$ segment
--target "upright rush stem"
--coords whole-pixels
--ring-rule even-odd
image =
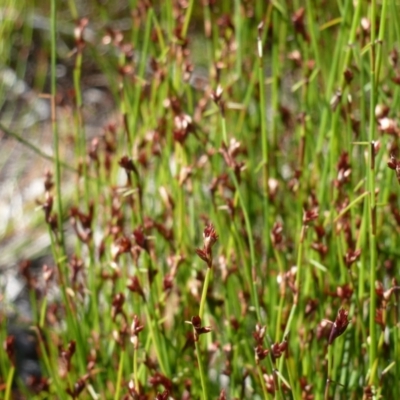
[[[375,112],[376,100],[375,57],[376,23],[376,0],[371,0],[371,35],[370,58],[370,83],[371,87],[370,94],[370,109],[369,140],[370,144],[369,149],[369,162],[368,177],[370,197],[369,206],[369,224],[370,260],[370,277],[369,281],[370,289],[370,295],[369,326],[370,332],[369,355],[369,385],[376,385],[376,373],[377,369],[375,364],[377,361],[377,340],[375,316],[376,314],[376,293],[375,288],[377,261],[376,223],[376,205],[375,182],[375,144],[374,140],[375,136]]]

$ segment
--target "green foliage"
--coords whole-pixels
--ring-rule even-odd
[[[399,4],[385,0],[327,2],[308,0],[302,9],[296,1],[267,2],[213,1],[164,2],[130,1],[127,9],[101,2],[82,11],[70,0],[68,10],[58,10],[58,1],[51,1],[51,89],[53,98],[57,97],[56,62],[67,62],[72,66],[73,104],[72,108],[74,159],[62,159],[60,129],[63,120],[54,118],[54,181],[49,174],[42,204],[54,255],[54,274],[46,280],[46,290],[36,291],[34,321],[39,337],[45,382],[51,398],[110,399],[224,398],[279,399],[399,398],[400,357],[398,320],[397,269],[399,214],[398,118],[400,73],[396,43],[400,43]],[[91,67],[105,76],[116,109],[100,136],[87,140],[83,76]],[[59,24],[74,31],[68,62],[58,51]],[[71,182],[66,177],[66,163],[75,174],[73,199],[63,197],[64,190]],[[48,300],[45,291],[55,285],[60,288],[59,298]],[[79,16],[73,26],[66,15]],[[72,235],[64,231],[72,225]]]

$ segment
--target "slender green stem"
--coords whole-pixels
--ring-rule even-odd
[[[239,183],[235,174],[232,170],[229,170],[229,175],[233,182],[235,187],[236,193],[239,199],[239,203],[244,217],[246,230],[248,237],[250,252],[250,264],[246,262],[247,277],[251,290],[252,301],[254,305],[257,317],[259,321],[262,321],[261,313],[259,303],[257,291],[257,282],[252,272],[257,265],[256,261],[254,243],[253,234],[250,220],[245,202],[242,194],[240,188]],[[228,143],[226,127],[226,122],[225,117],[221,115],[222,138],[225,143]]]
[[[202,320],[203,318],[207,294],[210,281],[212,272],[212,268],[207,268],[207,270],[203,286],[202,294],[200,304],[199,312],[199,316]]]
[[[317,149],[317,153],[321,153],[323,142],[326,136],[328,121],[329,123],[329,116],[331,112],[331,109],[329,104],[335,91],[334,85],[337,78],[337,72],[340,67],[340,59],[343,49],[346,45],[344,38],[346,30],[345,31],[347,13],[349,13],[352,2],[348,0],[346,0],[341,22],[338,39],[337,39],[332,59],[331,60],[331,65],[329,77],[326,89],[327,96],[325,105],[322,114],[319,132],[318,135]],[[354,22],[358,13],[354,13]]]
[[[331,377],[333,365],[333,347],[334,346],[330,345],[328,347],[328,356],[327,354],[328,362],[328,367],[326,383],[325,388],[324,400],[329,400],[329,389],[331,382]]]
[[[199,340],[195,341],[195,345],[198,363],[199,372],[200,376],[202,391],[203,400],[208,400],[208,387],[204,370],[203,361],[201,355],[201,351],[199,341],[197,341]]]
[[[162,346],[160,340],[157,329],[158,328],[153,326],[157,323],[149,310],[149,306],[146,305],[145,310],[146,308],[146,317],[148,322],[148,326],[150,331],[150,335],[154,346],[158,361],[160,365],[162,373],[168,377],[170,372],[168,367],[167,360],[163,356]]]
[[[190,21],[192,14],[194,3],[195,3],[194,0],[190,0],[189,3],[185,17],[184,24],[182,30],[182,37],[184,37],[185,38],[187,34]]]
[[[122,348],[120,354],[120,358],[119,362],[117,379],[115,392],[114,399],[117,400],[121,398],[120,396],[122,380],[123,370],[123,368],[126,350]]]
[[[379,83],[380,73],[382,65],[382,56],[383,50],[382,48],[386,30],[387,14],[388,4],[388,0],[382,0],[382,9],[380,14],[380,18],[379,33],[378,38],[376,55],[375,64],[375,79],[377,85]]]
[[[12,383],[14,378],[15,370],[15,366],[11,366],[8,373],[7,378],[5,395],[4,399],[6,400],[10,400],[11,399]]]
[[[57,36],[56,38],[57,30],[57,11],[56,0],[51,0],[51,23],[50,27],[51,37],[51,92],[52,100],[51,98],[52,110],[52,121],[53,143],[55,158],[55,182],[57,194],[56,199],[57,212],[59,232],[59,245],[63,248],[65,244],[64,240],[63,219],[63,210],[61,188],[61,167],[59,149],[60,151],[58,128],[55,106],[55,98],[57,93],[56,80],[56,64],[57,56],[56,52],[57,46]]]
[[[257,369],[257,371],[259,376],[259,380],[260,380],[263,392],[263,395],[265,400],[270,399],[270,396],[267,390],[263,374],[261,367],[258,364]]]
[[[258,73],[258,80],[260,96],[260,111],[261,129],[262,151],[263,158],[262,161],[263,180],[264,190],[263,196],[264,222],[264,245],[268,254],[269,232],[269,218],[270,218],[268,197],[269,189],[269,159],[268,150],[269,148],[266,124],[266,109],[264,75],[263,48],[262,38],[259,31],[257,42],[258,48],[258,60],[259,64]]]
[[[369,355],[369,361],[370,375],[369,380],[370,384],[375,385],[377,381],[376,370],[374,366],[377,356],[377,341],[375,315],[376,315],[376,292],[375,287],[377,263],[376,218],[376,204],[375,181],[375,133],[376,125],[375,120],[376,92],[376,67],[375,52],[376,28],[375,24],[376,18],[376,0],[371,0],[371,36],[370,59],[370,83],[371,87],[370,94],[370,108],[369,139],[370,143],[369,150],[369,158],[368,172],[369,190],[370,194],[369,199],[369,239],[370,249],[369,272],[370,298],[369,323],[370,332]]]
[[[129,98],[128,104],[130,100],[133,101],[132,109],[128,111],[130,111],[132,116],[129,120],[130,121],[128,134],[130,135],[129,143],[134,143],[135,137],[137,133],[137,129],[139,125],[139,121],[140,95],[142,90],[142,86],[139,79],[135,86],[134,95],[133,100]],[[138,76],[141,80],[144,79],[145,70],[150,43],[150,36],[154,12],[153,8],[150,8],[147,13],[145,29],[143,41],[143,47],[141,51]]]
[[[206,400],[208,399],[208,387],[206,377],[204,371],[204,367],[201,355],[201,350],[199,340],[197,337],[197,341],[195,338],[196,351],[201,382],[203,395],[203,399]],[[212,264],[207,267],[207,270],[203,286],[203,288],[200,302],[199,315],[202,322],[203,320],[208,289],[211,277],[212,271]],[[195,337],[196,339],[196,333],[194,333]]]

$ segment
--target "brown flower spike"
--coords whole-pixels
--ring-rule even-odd
[[[198,316],[194,316],[189,323],[192,324],[192,325],[194,329],[194,341],[198,341],[199,337],[201,334],[205,334],[211,332],[211,327],[207,326],[202,326],[201,323],[202,322],[200,317]]]
[[[329,345],[333,343],[335,339],[344,333],[349,323],[348,316],[348,310],[346,310],[342,308],[340,308],[338,312],[338,314],[332,326],[328,341]]]
[[[201,250],[200,248],[196,249],[196,253],[201,259],[207,263],[208,268],[212,268],[212,248],[218,239],[218,235],[216,233],[213,225],[212,224],[208,224],[205,228],[203,232],[203,247]]]

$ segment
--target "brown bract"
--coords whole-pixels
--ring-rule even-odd
[[[197,255],[205,262],[206,262],[208,267],[211,268],[212,266],[212,248],[218,239],[218,235],[217,235],[213,225],[212,224],[208,224],[204,230],[203,233],[203,247],[202,249],[198,248],[195,250]]]
[[[345,332],[349,323],[348,316],[348,310],[342,309],[344,308],[340,308],[338,312],[338,314],[332,326],[328,341],[329,345],[330,345],[341,335]]]

